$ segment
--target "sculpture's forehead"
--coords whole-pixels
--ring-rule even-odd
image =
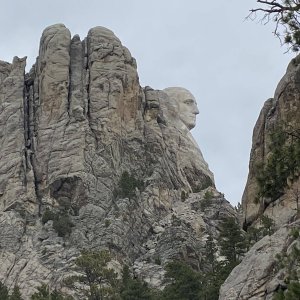
[[[171,87],[163,90],[164,92],[168,94],[168,96],[177,100],[178,101],[179,99],[179,101],[187,99],[194,99],[195,101],[195,98],[190,91],[184,88],[180,87]]]

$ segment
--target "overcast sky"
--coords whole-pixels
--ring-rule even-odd
[[[72,35],[77,34],[84,38],[90,28],[100,25],[112,30],[137,60],[140,80],[142,86],[148,85],[156,89],[163,89],[170,86],[181,86],[190,90],[197,99],[200,112],[197,118],[197,127],[192,131],[215,177],[217,187],[234,206],[240,201],[246,181],[253,128],[264,101],[273,96],[277,83],[284,74],[288,63],[294,55],[284,53],[286,49],[280,46],[279,42],[272,34],[273,24],[262,25],[256,21],[245,21],[249,9],[256,5],[256,0],[220,0],[210,1],[188,0],[93,0],[50,0],[18,0],[8,1],[0,0],[1,6],[0,31],[1,40],[0,49],[0,60],[11,61],[14,56],[28,56],[28,70],[37,56],[40,36],[46,26],[56,23],[63,23],[71,30]]]

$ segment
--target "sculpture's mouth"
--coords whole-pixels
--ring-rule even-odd
[[[184,122],[189,129],[191,129],[195,127],[196,123],[196,116],[195,114],[191,114],[189,115],[185,118],[185,122]]]

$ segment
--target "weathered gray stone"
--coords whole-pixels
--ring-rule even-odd
[[[299,195],[300,185],[299,175],[294,178],[293,182],[289,182],[288,186],[283,192],[281,196],[276,199],[263,198],[258,199],[258,192],[259,190],[257,180],[258,170],[258,166],[267,162],[269,156],[272,151],[270,136],[274,129],[281,127],[288,132],[292,129],[298,131],[300,127],[299,123],[300,117],[300,105],[299,96],[300,56],[296,56],[290,63],[285,74],[277,86],[274,97],[266,101],[254,128],[252,142],[252,148],[250,156],[248,180],[243,194],[242,203],[244,218],[244,222],[246,226],[256,222],[263,213],[272,217],[279,227],[294,218],[297,212],[297,196],[295,190]]]
[[[25,60],[16,58],[12,64],[0,62],[0,140],[2,144],[0,166],[0,239],[1,243],[0,256],[0,279],[11,288],[18,283],[25,299],[29,299],[36,287],[44,282],[59,289],[63,283],[62,279],[74,272],[74,260],[82,249],[109,249],[117,261],[116,266],[126,263],[133,266],[133,271],[154,286],[163,287],[163,265],[174,258],[183,258],[199,270],[207,235],[211,234],[216,239],[218,235],[220,222],[224,216],[235,216],[235,211],[215,188],[213,176],[190,132],[198,112],[194,98],[189,91],[181,88],[171,95],[161,91],[140,87],[135,60],[112,31],[102,27],[94,27],[82,42],[76,34],[72,39],[68,29],[62,23],[45,28],[41,38],[39,57],[30,72],[24,76]],[[47,208],[57,213],[63,210],[68,213],[73,225],[70,236],[59,237],[53,227],[53,221],[40,222]],[[121,180],[126,171],[141,183],[127,195],[123,194]],[[211,205],[202,209],[202,204],[206,190],[212,193]],[[69,290],[77,299],[81,296]],[[155,262],[162,262],[159,266]]]
[[[266,236],[255,244],[246,254],[241,263],[236,267],[233,270],[220,289],[220,295],[219,300],[234,300],[251,299],[260,300],[273,299],[274,293],[281,286],[285,286],[282,275],[284,272],[284,268],[279,268],[278,255],[283,256],[294,243],[294,239],[291,234],[292,228],[299,228],[299,222],[291,224],[282,227],[271,236]]]
[[[24,121],[24,100],[23,96],[25,83],[24,82],[25,68],[26,58],[20,59],[15,57],[12,64],[1,62],[0,67],[0,139],[1,146],[0,161],[0,202],[1,212],[12,209],[27,210],[33,212],[35,209],[34,203],[36,202],[33,184],[33,178],[32,171],[28,167],[25,156]]]

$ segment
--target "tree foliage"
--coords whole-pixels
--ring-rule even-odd
[[[122,173],[119,183],[119,186],[117,190],[116,189],[116,194],[122,197],[123,198],[127,197],[130,198],[134,197],[135,193],[135,189],[137,188],[141,190],[142,190],[144,186],[144,182],[141,180],[137,179],[131,174],[130,174],[126,171]]]
[[[8,289],[4,283],[0,282],[0,299],[3,300],[23,300],[23,299],[20,292],[19,287],[16,285],[15,285],[11,294],[10,296],[9,293]]]
[[[248,227],[247,229],[246,238],[246,242],[247,250],[249,250],[251,246],[267,235],[272,235],[275,231],[275,224],[274,220],[266,215],[262,215],[260,218],[260,225],[258,228],[254,227]]]
[[[9,300],[21,300],[23,299],[18,286],[16,284],[13,289],[12,293],[9,298]]]
[[[206,253],[203,259],[203,270],[200,272],[194,270],[186,263],[182,261],[174,261],[167,264],[165,269],[166,269],[165,279],[167,284],[165,288],[157,298],[161,300],[215,300],[219,300],[219,291],[220,287],[232,269],[227,265],[217,260],[216,256],[217,250],[212,238],[210,236],[207,242]]]
[[[9,299],[9,296],[7,287],[1,282],[0,283],[0,299],[7,300]]]
[[[63,237],[68,236],[72,233],[72,228],[74,225],[72,222],[70,217],[67,212],[63,210],[58,212],[55,212],[47,208],[44,213],[41,220],[43,224],[47,223],[50,220],[54,221],[53,222],[53,228],[57,233],[59,237]]]
[[[271,151],[265,163],[261,165],[257,165],[257,173],[256,177],[258,185],[258,197],[264,197],[272,199],[270,200],[275,200],[283,194],[288,183],[288,179],[293,180],[299,176],[300,172],[300,129],[284,129],[283,126],[279,126],[270,134],[270,147]]]
[[[259,15],[262,22],[267,23],[270,21],[274,22],[275,24],[274,34],[279,38],[282,44],[288,44],[288,49],[296,52],[300,50],[300,0],[256,0],[259,6],[250,10],[249,18],[254,19]]]
[[[272,235],[274,233],[275,229],[275,224],[274,220],[266,215],[262,215],[260,218],[261,223],[262,225],[261,229],[262,233],[262,237],[268,235]]]
[[[77,274],[66,279],[63,283],[68,286],[77,290],[84,300],[101,300],[105,299],[116,300],[194,300],[202,299],[205,300],[217,300],[219,297],[219,288],[226,278],[232,269],[238,262],[244,250],[242,241],[243,237],[242,231],[234,218],[228,218],[222,223],[221,228],[219,247],[217,247],[212,236],[208,235],[205,252],[200,263],[201,272],[195,270],[184,261],[173,261],[168,263],[165,267],[165,287],[163,291],[156,289],[151,289],[143,280],[136,278],[131,274],[128,266],[124,266],[121,279],[118,279],[116,273],[108,265],[112,258],[109,252],[105,250],[99,251],[83,251],[79,257],[75,260]],[[37,292],[31,296],[31,300],[69,300],[73,297],[63,295],[60,291],[52,290],[46,285],[43,285],[37,288]],[[15,298],[10,298],[6,287],[0,284],[0,300],[21,300],[17,287],[13,293]],[[225,256],[225,260],[218,261],[218,253]]]
[[[167,285],[162,293],[161,299],[166,300],[199,300],[199,295],[201,291],[202,285],[202,280],[200,273],[196,272],[189,266],[183,262],[179,261],[174,261],[167,264],[166,269],[166,273],[165,277]]]
[[[245,237],[240,227],[235,218],[231,217],[224,219],[221,225],[220,238],[221,253],[226,259],[226,265],[232,269],[235,266],[239,263],[242,257],[246,250],[246,242]]]
[[[192,269],[189,265],[182,261],[174,261],[166,265],[166,274],[165,276],[167,284],[159,299],[166,300],[191,300],[195,299],[212,300],[217,300],[219,297],[219,290],[221,285],[228,276],[231,271],[240,261],[246,249],[246,242],[244,233],[235,219],[230,217],[223,220],[223,221],[220,227],[219,246],[219,251],[212,236],[208,235],[205,252],[202,258],[201,265],[202,272],[198,272]],[[222,260],[218,259],[217,254],[218,252],[225,258]]]
[[[118,283],[117,275],[114,271],[107,266],[112,259],[110,253],[105,250],[100,251],[96,251],[92,252],[88,251],[83,251],[79,257],[77,258],[75,262],[78,268],[78,272],[82,274],[80,275],[71,277],[67,279],[67,284],[81,283],[87,286],[89,291],[83,290],[89,300],[116,299],[118,299]]]
[[[219,290],[221,285],[224,281],[227,276],[223,271],[223,267],[224,267],[223,263],[217,260],[217,254],[218,250],[212,236],[209,234],[206,244],[204,257],[203,262],[203,267],[205,275],[202,279],[202,287],[201,291],[199,295],[200,299],[211,300],[217,300],[219,297]]]
[[[277,260],[276,266],[276,270],[284,274],[284,278],[285,286],[281,286],[277,292],[274,296],[274,300],[296,300],[300,299],[300,277],[299,273],[300,267],[300,250],[297,246],[299,242],[299,228],[294,227],[291,231],[290,236],[294,238],[295,242],[291,245],[289,251],[276,256]]]
[[[126,264],[123,269],[122,276],[122,281],[120,291],[120,296],[122,300],[154,300],[154,296],[153,293],[146,283],[139,279],[135,278],[132,277],[130,273],[129,268]]]
[[[72,227],[74,226],[71,220],[69,215],[66,213],[60,213],[62,214],[57,214],[57,219],[56,217],[53,221],[53,227],[54,229],[57,233],[59,237],[63,237],[68,236],[70,235],[72,231]]]
[[[59,291],[55,290],[51,291],[48,285],[42,284],[41,286],[37,288],[37,292],[35,293],[31,296],[31,300],[73,300],[73,297],[64,295]]]
[[[117,274],[107,266],[112,258],[109,252],[105,250],[92,252],[85,251],[77,258],[75,262],[81,275],[71,277],[67,280],[67,284],[82,283],[89,288],[86,293],[84,288],[83,291],[85,293],[88,300],[100,300],[104,299],[117,300],[152,300],[156,299],[154,295],[156,294],[155,291],[151,290],[145,282],[137,278],[132,277],[129,270],[129,267],[125,265],[122,272],[122,278],[121,280],[117,278]]]

